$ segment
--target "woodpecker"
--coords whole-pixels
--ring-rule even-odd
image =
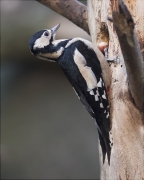
[[[41,59],[46,60],[57,62],[61,68],[71,84],[75,92],[82,103],[91,116],[95,121],[97,128],[101,147],[103,156],[103,164],[105,161],[105,157],[107,153],[108,163],[110,164],[111,145],[110,138],[110,125],[109,108],[109,104],[107,98],[106,90],[104,82],[102,77],[102,73],[99,60],[98,60],[97,56],[93,50],[92,43],[87,40],[80,38],[65,39],[55,40],[55,36],[57,31],[60,26],[60,23],[54,27],[50,29],[41,30],[32,35],[29,41],[29,48],[31,53],[37,57]]]

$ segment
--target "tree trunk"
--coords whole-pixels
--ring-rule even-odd
[[[141,90],[137,87],[136,98],[133,94],[133,84],[131,87],[131,71],[129,74],[129,68],[126,61],[126,55],[131,56],[132,51],[125,54],[122,45],[119,41],[117,37],[118,34],[116,30],[117,29],[116,25],[115,18],[113,11],[119,11],[118,2],[117,0],[88,0],[88,21],[90,33],[92,38],[92,42],[96,50],[98,44],[102,42],[109,42],[109,48],[108,52],[109,58],[118,57],[116,63],[113,63],[108,67],[112,74],[109,98],[110,105],[111,119],[111,133],[112,149],[111,154],[110,165],[108,165],[107,161],[103,164],[101,156],[101,149],[100,149],[101,175],[101,179],[118,180],[126,180],[124,179],[130,180],[134,179],[137,180],[144,179],[144,131],[143,108],[143,103],[138,103],[144,100],[137,100],[138,94],[138,90],[141,93],[139,97],[143,98],[143,88],[142,90],[143,83],[141,75],[138,71],[137,73],[137,77],[140,77],[141,81],[140,86]],[[127,6],[134,20],[136,33],[142,54],[144,55],[144,12],[143,14],[144,7],[144,3],[140,0],[124,0],[124,2]],[[134,85],[137,84],[137,80],[136,80]],[[138,47],[134,47],[135,49],[140,48]],[[138,60],[134,58],[135,62]],[[141,66],[141,71],[143,70]],[[131,38],[128,42],[130,42]],[[142,61],[141,65],[143,65]]]

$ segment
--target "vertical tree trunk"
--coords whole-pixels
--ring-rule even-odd
[[[137,180],[144,179],[144,127],[143,112],[139,111],[141,110],[135,106],[133,99],[130,92],[129,83],[129,79],[127,73],[127,71],[122,53],[115,29],[112,22],[107,20],[107,17],[112,18],[112,10],[118,10],[118,0],[88,0],[88,20],[89,28],[92,39],[93,44],[96,50],[97,46],[100,42],[109,42],[109,58],[116,57],[120,57],[116,64],[114,62],[108,67],[112,74],[111,81],[110,93],[109,98],[110,103],[111,121],[112,128],[111,129],[111,134],[112,148],[110,164],[109,166],[106,160],[103,165],[101,158],[101,179],[108,179],[112,180],[121,179],[123,180],[128,179],[135,179]],[[127,6],[134,20],[136,33],[139,43],[141,51],[144,57],[144,12],[143,14],[144,7],[144,3],[140,0],[124,0],[124,2]],[[100,153],[101,155],[101,148]],[[136,75],[139,76],[139,74]]]

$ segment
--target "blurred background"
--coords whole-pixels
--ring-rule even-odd
[[[99,179],[99,168],[98,143],[97,131],[95,124],[76,96],[71,86],[58,65],[55,63],[39,60],[30,53],[28,47],[28,41],[31,35],[40,30],[50,28],[61,22],[61,26],[57,34],[57,39],[64,38],[81,37],[90,40],[90,38],[85,32],[63,17],[49,9],[43,5],[35,1],[2,0],[1,3],[1,179]]]

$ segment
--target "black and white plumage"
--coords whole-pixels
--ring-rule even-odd
[[[108,158],[108,162],[110,163],[110,158],[111,150],[109,134],[110,130],[109,108],[109,104],[108,104],[105,86],[103,81],[101,69],[99,61],[94,51],[90,42],[84,39],[80,38],[76,38],[59,40],[55,40],[55,34],[60,25],[58,25],[49,30],[42,30],[36,33],[30,38],[29,43],[30,52],[39,58],[46,60],[54,61],[58,63],[62,69],[64,73],[73,87],[80,100],[83,104],[96,123],[103,155],[103,161],[104,163],[106,153]]]

